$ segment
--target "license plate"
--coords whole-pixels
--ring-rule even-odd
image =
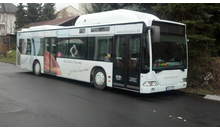
[[[168,86],[167,88],[166,86],[166,91],[173,90],[174,88],[174,86]]]

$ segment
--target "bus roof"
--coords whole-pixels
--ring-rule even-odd
[[[106,24],[111,24],[125,22],[129,22],[144,21],[147,26],[150,26],[153,20],[159,20],[159,18],[151,14],[138,12],[137,11],[133,11],[124,9],[121,9],[117,10],[103,12],[90,14],[83,15],[78,18],[75,23],[75,26],[89,25]]]
[[[42,30],[49,29],[53,29],[64,28],[62,26],[50,25],[43,25],[41,26],[37,26],[31,27],[28,29],[22,29],[22,31],[29,30],[29,31],[36,30]]]

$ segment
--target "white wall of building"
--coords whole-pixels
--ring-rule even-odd
[[[14,34],[15,22],[16,19],[15,14],[7,13],[1,13],[0,16],[0,26],[1,32],[0,30],[0,35],[10,34]]]

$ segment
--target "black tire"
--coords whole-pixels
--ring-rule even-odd
[[[38,76],[41,75],[41,66],[39,62],[37,61],[35,61],[34,64],[33,70],[34,74]]]
[[[93,75],[93,83],[96,89],[97,88],[102,90],[105,89],[106,85],[106,75],[103,69],[96,69]]]

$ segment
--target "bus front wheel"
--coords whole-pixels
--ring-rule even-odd
[[[95,87],[96,88],[101,89],[101,90],[105,88],[106,86],[106,77],[105,73],[103,69],[96,69],[93,76],[93,83]]]

